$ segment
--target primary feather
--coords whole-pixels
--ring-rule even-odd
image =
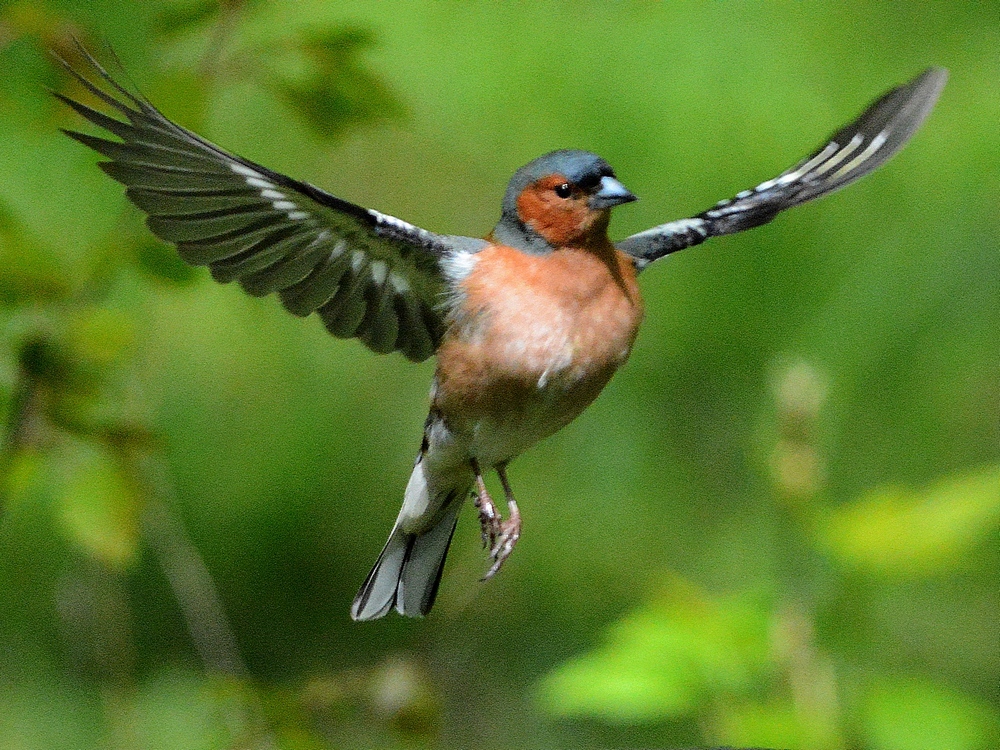
[[[110,159],[99,166],[125,187],[128,199],[147,214],[147,225],[158,238],[174,244],[186,263],[209,266],[214,279],[223,283],[237,281],[250,294],[259,297],[276,291],[287,310],[300,317],[316,312],[333,336],[358,338],[378,354],[398,350],[411,360],[421,361],[433,355],[440,341],[447,312],[446,280],[441,267],[452,255],[473,252],[486,243],[468,238],[437,235],[385,214],[344,201],[310,184],[293,179],[224,150],[171,121],[149,103],[121,85],[80,46],[83,57],[111,94],[63,61],[65,68],[93,95],[127,119],[122,121],[56,92],[55,96],[94,124],[121,140],[113,140],[69,130],[66,134]]]
[[[633,235],[618,243],[618,248],[634,257],[640,269],[664,255],[698,244],[711,237],[740,232],[769,222],[781,211],[828,194],[845,186],[877,169],[899,151],[916,131],[933,108],[947,80],[947,71],[942,68],[930,68],[909,83],[890,90],[873,103],[855,120],[831,136],[825,144],[794,166],[777,176],[718,204],[694,217],[667,223]]]

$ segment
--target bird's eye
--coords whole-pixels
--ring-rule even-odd
[[[561,183],[554,188],[555,192],[557,196],[564,199],[569,198],[572,192],[572,189],[569,183]]]

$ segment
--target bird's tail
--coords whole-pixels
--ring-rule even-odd
[[[471,487],[471,476],[464,473],[450,476],[446,482],[435,482],[433,487],[429,487],[425,457],[421,456],[416,463],[406,490],[403,506],[387,542],[352,604],[351,615],[354,620],[363,621],[383,617],[394,607],[401,614],[414,617],[426,615],[433,604],[460,509]],[[407,532],[415,525],[414,520],[426,516],[433,517],[431,525],[418,532]]]

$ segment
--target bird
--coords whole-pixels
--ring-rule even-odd
[[[566,149],[550,152],[517,169],[504,192],[498,224],[483,238],[437,234],[381,212],[355,204],[229,152],[170,120],[139,92],[123,86],[78,42],[84,72],[58,57],[69,74],[97,100],[99,109],[54,91],[56,97],[102,131],[101,137],[65,128],[64,133],[107,158],[97,166],[125,187],[126,197],[146,215],[147,226],[156,237],[173,245],[187,264],[207,266],[216,282],[237,282],[253,297],[274,293],[294,316],[317,315],[333,337],[356,338],[375,353],[397,352],[414,363],[437,357],[421,441],[401,507],[386,543],[349,609],[354,621],[374,620],[394,610],[405,616],[425,616],[433,605],[461,507],[471,496],[489,558],[484,580],[499,572],[521,536],[521,514],[506,472],[511,460],[573,421],[598,395],[629,356],[645,313],[637,277],[652,263],[682,249],[768,223],[782,211],[833,192],[882,166],[908,141],[933,108],[947,80],[947,70],[935,66],[887,92],[793,167],[692,217],[668,222],[613,243],[607,234],[612,210],[637,199],[603,158],[585,150]],[[497,473],[505,496],[506,518],[488,492],[483,477],[491,470]]]

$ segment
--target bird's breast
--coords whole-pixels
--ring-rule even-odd
[[[643,309],[632,261],[609,245],[600,252],[589,249],[561,249],[545,255],[531,255],[497,244],[478,252],[474,266],[458,286],[455,307],[438,353],[435,406],[455,429],[483,442],[499,442],[497,460],[505,460],[504,451],[516,453],[568,423],[595,399],[613,374],[627,360],[642,318]]]

